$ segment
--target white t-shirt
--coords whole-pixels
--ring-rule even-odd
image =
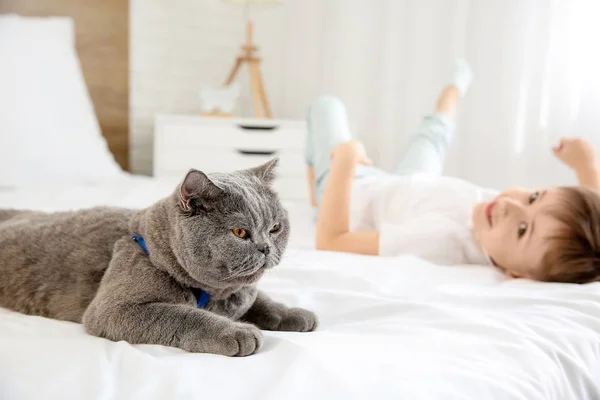
[[[468,182],[456,178],[425,175],[413,175],[409,176],[398,176],[363,178],[354,182],[351,206],[351,231],[365,231],[374,230],[380,232],[379,255],[386,256],[395,256],[405,254],[413,254],[438,264],[490,264],[489,259],[474,239],[471,227],[471,215],[473,206],[479,202],[491,199],[497,193],[480,188]]]

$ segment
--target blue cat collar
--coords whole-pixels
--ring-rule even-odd
[[[207,304],[211,296],[206,292],[200,289],[193,288],[192,291],[197,300],[197,308],[204,308]],[[142,236],[136,235],[132,235],[132,239],[139,245],[146,255],[149,255],[149,251],[146,245],[145,241]]]
[[[145,240],[140,236],[136,235],[132,235],[132,239],[138,243],[138,244],[142,249],[146,255],[149,255],[149,251],[145,243]]]
[[[200,308],[204,308],[207,304],[210,298],[210,295],[206,292],[200,289],[192,289],[193,292],[197,300],[197,307]]]

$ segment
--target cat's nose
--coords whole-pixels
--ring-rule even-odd
[[[270,246],[266,243],[261,243],[257,244],[257,250],[265,255],[268,255],[270,252]]]

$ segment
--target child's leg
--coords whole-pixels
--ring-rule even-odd
[[[307,180],[309,188],[310,202],[312,207],[314,208],[318,207],[318,203],[316,195],[316,182],[315,171],[313,167],[309,164],[307,162]]]
[[[418,173],[424,173],[440,175],[443,169],[446,154],[452,140],[455,128],[455,121],[456,107],[459,99],[465,95],[472,78],[472,74],[470,68],[464,60],[457,60],[451,82],[442,92],[438,98],[434,113],[424,118],[418,131],[410,137],[401,161],[395,170],[396,174],[404,175]]]
[[[307,119],[306,161],[308,165],[308,175],[313,205],[320,200],[331,165],[330,154],[332,149],[339,143],[353,140],[348,125],[348,120],[345,107],[338,98],[331,96],[321,96],[310,107]],[[357,166],[356,177],[360,177],[386,174],[385,172],[372,167]]]

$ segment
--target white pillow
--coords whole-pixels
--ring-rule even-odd
[[[92,183],[118,178],[122,172],[109,150],[106,141],[102,136],[74,47],[74,36],[73,21],[69,18],[32,18],[13,15],[0,16],[0,186],[18,187],[45,184],[67,184]]]
[[[56,39],[75,48],[75,33],[73,20],[69,17],[32,17],[34,16],[23,17],[16,14],[0,14],[0,29],[11,29],[12,33],[16,29],[26,30],[31,33],[36,32],[47,37],[51,36]]]

